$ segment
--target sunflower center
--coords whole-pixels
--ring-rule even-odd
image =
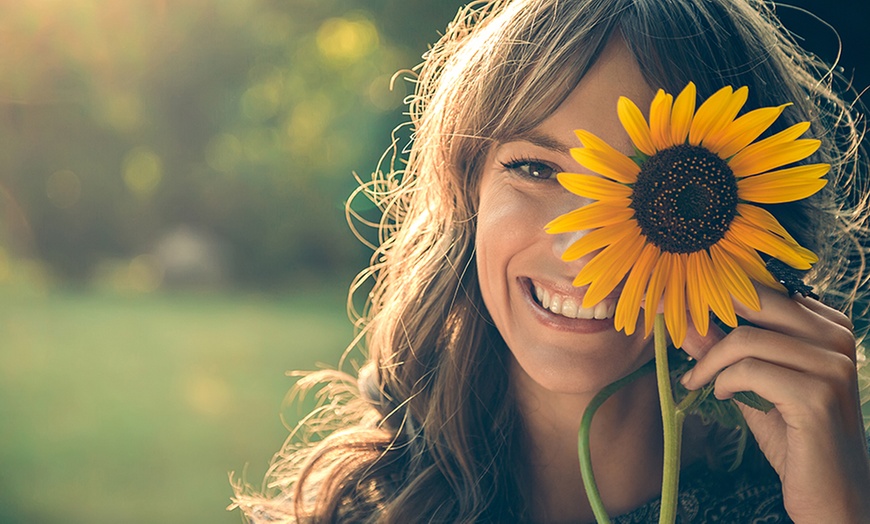
[[[735,215],[738,201],[736,179],[726,162],[710,151],[702,147],[685,144],[664,149],[651,157],[643,164],[633,189],[632,204],[641,231],[651,242],[664,251],[675,253],[689,253],[708,248],[723,237]]]

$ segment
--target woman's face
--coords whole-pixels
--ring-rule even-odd
[[[591,255],[570,263],[560,260],[562,252],[585,232],[550,235],[543,228],[553,218],[590,202],[563,189],[554,176],[560,171],[590,173],[571,158],[568,148],[581,146],[573,130],[587,129],[626,154],[634,154],[633,146],[617,118],[617,101],[620,94],[629,97],[641,107],[648,107],[654,93],[644,80],[637,64],[626,47],[616,37],[565,102],[532,132],[494,145],[487,158],[480,183],[476,252],[482,295],[487,308],[514,357],[519,381],[531,381],[549,391],[565,393],[595,391],[635,369],[651,358],[651,341],[644,339],[642,325],[632,337],[614,330],[612,317],[621,286],[592,310],[580,307],[586,287],[573,288],[572,281]]]

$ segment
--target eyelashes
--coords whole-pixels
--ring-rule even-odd
[[[562,170],[547,162],[527,157],[517,157],[501,163],[505,169],[521,177],[534,180],[546,180],[555,179],[555,175]]]

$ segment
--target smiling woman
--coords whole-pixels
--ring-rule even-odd
[[[672,358],[686,365],[691,354],[697,364],[682,380],[687,390],[705,389],[729,417],[692,416],[687,419],[677,513],[682,522],[863,522],[870,518],[870,466],[859,408],[853,322],[865,314],[864,240],[866,233],[866,159],[860,155],[858,117],[836,93],[826,69],[794,44],[765,3],[746,0],[499,0],[471,4],[425,57],[409,107],[415,136],[403,170],[382,174],[364,189],[382,208],[381,246],[352,289],[374,279],[359,336],[368,357],[357,376],[321,372],[302,379],[303,389],[324,380],[323,405],[300,430],[312,438],[289,439],[267,479],[277,492],[252,495],[239,486],[235,503],[252,522],[588,522],[601,517],[585,499],[576,441],[582,414],[603,388],[645,369],[653,356],[653,340],[634,328],[642,307],[651,319],[664,292],[673,337]],[[659,520],[664,438],[654,377],[645,374],[619,390],[600,407],[590,431],[592,462],[604,509],[622,523]],[[756,264],[757,250],[800,270],[822,298],[791,297]],[[769,171],[797,162],[797,198],[773,198],[762,186]],[[742,391],[761,395],[774,406],[766,414],[729,399]],[[687,214],[656,229],[651,216],[675,201]],[[708,291],[680,303],[689,277]],[[665,292],[659,258],[676,268]],[[808,179],[826,174],[814,164],[832,165],[824,189]],[[726,288],[710,281],[726,273],[736,284]],[[773,142],[801,151],[760,151]],[[789,249],[767,249],[771,234]],[[821,141],[798,139],[808,129]],[[695,188],[699,173],[712,181]],[[768,232],[742,235],[749,226]],[[710,308],[725,324],[709,320]]]

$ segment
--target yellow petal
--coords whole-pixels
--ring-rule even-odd
[[[638,165],[627,156],[613,149],[610,151],[586,148],[572,148],[570,151],[573,158],[581,165],[595,172],[621,183],[630,184],[635,182],[640,169]]]
[[[620,159],[619,162],[628,165],[626,162],[634,163],[630,158],[614,148],[604,140],[589,131],[579,129],[574,131],[584,148],[599,151],[606,155]]]
[[[732,170],[737,177],[744,177],[760,173],[788,164],[802,160],[813,154],[821,146],[821,141],[816,139],[802,139],[786,144],[782,144],[773,151],[770,151],[763,155],[757,155],[755,158],[747,157],[743,159],[738,163],[736,168],[732,166]]]
[[[624,277],[636,260],[644,245],[644,240],[638,228],[618,241],[605,248],[581,269],[574,281],[575,286],[589,285],[582,302],[583,307],[588,308],[592,307],[610,294]]]
[[[637,149],[648,156],[652,156],[656,151],[650,133],[650,129],[642,113],[633,101],[621,95],[618,100],[617,109],[618,117],[623,126]]]
[[[736,216],[725,235],[725,239],[732,240],[734,236],[746,245],[756,250],[761,251],[797,269],[805,270],[811,268],[811,263],[806,257],[806,253],[812,253],[796,244],[789,243],[780,237],[769,232],[755,227],[745,220],[741,220],[741,216]]]
[[[557,179],[562,186],[569,191],[580,196],[596,200],[606,200],[623,199],[631,197],[632,191],[631,187],[606,179],[596,175],[569,173],[557,173]]]
[[[671,128],[671,144],[676,145],[685,143],[692,121],[694,113],[696,100],[696,89],[694,83],[690,82],[676,98],[673,104],[673,108],[670,120]]]
[[[718,275],[715,271],[711,259],[706,251],[699,251],[698,262],[701,282],[702,284],[702,291],[713,312],[727,325],[733,327],[737,327],[737,320],[731,297]]]
[[[622,222],[601,228],[589,232],[585,234],[578,240],[571,244],[562,255],[562,260],[567,261],[577,260],[591,252],[609,245],[617,241],[637,227],[636,223],[632,220]]]
[[[617,151],[605,141],[589,131],[579,129],[574,131],[584,148],[599,150],[609,152]]]
[[[688,306],[695,328],[701,336],[706,336],[709,326],[708,304],[703,292],[703,284],[700,280],[705,277],[701,273],[698,259],[704,251],[694,252],[689,254],[687,264],[687,273],[686,292],[688,300]]]
[[[753,176],[741,178],[738,182],[738,197],[743,200],[760,203],[783,203],[802,199],[813,195],[826,185],[827,180],[818,180],[827,173],[830,167],[828,164],[811,164],[797,166]]]
[[[671,253],[666,252],[662,252],[657,260],[651,276],[644,301],[645,336],[649,336],[654,325],[659,303],[660,303],[666,284],[669,278],[670,263]]]
[[[781,163],[764,169],[758,169],[759,165],[767,160],[773,155],[779,153],[783,147],[787,147],[795,143],[796,139],[806,131],[811,125],[807,122],[803,122],[794,125],[778,133],[750,145],[734,155],[728,163],[735,176],[740,177],[748,176],[766,171],[784,164]],[[806,155],[791,161],[796,161],[809,156],[811,152]]]
[[[715,143],[718,136],[720,136],[724,129],[734,122],[737,115],[744,105],[748,97],[748,88],[744,86],[733,92],[720,112],[715,116],[711,125],[707,132],[706,136],[701,139],[701,144],[711,150],[709,142]]]
[[[650,131],[654,146],[659,150],[667,148],[674,145],[671,140],[670,123],[673,100],[673,96],[659,89],[650,106]]]
[[[648,281],[649,282],[654,265],[659,256],[659,250],[655,245],[647,243],[630,272],[619,298],[615,312],[614,321],[614,326],[617,331],[624,329],[626,335],[632,335],[635,331],[641,303]]]
[[[692,121],[689,133],[689,143],[695,145],[699,145],[716,123],[719,115],[725,111],[731,98],[733,91],[732,86],[725,86],[717,91],[701,104],[696,113]]]
[[[635,211],[629,207],[631,201],[627,199],[623,201],[603,201],[594,202],[558,217],[545,226],[545,230],[552,234],[599,228],[632,219]]]
[[[692,124],[692,128],[689,132],[689,142],[695,145],[703,144],[707,148],[707,139],[720,133],[727,125],[731,123],[743,107],[749,94],[749,89],[745,86],[732,93],[730,85],[718,91],[699,107]],[[718,99],[713,99],[723,92]]]
[[[623,276],[628,272],[643,247],[643,239],[639,228],[635,227],[617,241],[613,242],[592,258],[580,271],[574,279],[574,286],[584,286],[591,283],[583,299],[583,307],[590,307],[596,304],[616,287],[620,280],[615,281],[612,287],[602,296],[590,295],[593,286],[603,279],[609,281],[608,276],[620,272],[620,267],[626,265],[626,270],[621,272]],[[633,257],[628,256],[633,253]]]
[[[704,144],[707,148],[716,153],[722,158],[726,159],[736,154],[755,140],[767,129],[768,129],[790,103],[775,107],[767,107],[754,110],[743,115],[724,128],[714,137],[710,137]]]
[[[760,302],[756,291],[745,271],[741,269],[737,262],[721,247],[714,243],[709,249],[714,272],[719,276],[721,281],[735,298],[748,307],[756,311],[760,310]]]
[[[678,254],[671,257],[671,266],[664,297],[664,311],[666,327],[671,336],[674,346],[680,348],[685,338],[687,330],[686,291],[686,254]]]
[[[765,229],[782,237],[790,243],[799,244],[778,221],[771,213],[764,209],[750,204],[738,203],[737,208],[737,213],[758,228]]]
[[[768,287],[781,291],[785,291],[785,289],[768,271],[764,262],[755,250],[739,241],[735,242],[727,238],[723,238],[714,245],[721,248],[728,253],[749,276],[756,281]]]
[[[737,204],[737,214],[735,220],[750,227],[770,233],[781,238],[783,242],[794,250],[798,255],[811,264],[815,264],[819,259],[816,254],[806,248],[801,246],[785,229],[774,216],[764,209],[748,204]]]

